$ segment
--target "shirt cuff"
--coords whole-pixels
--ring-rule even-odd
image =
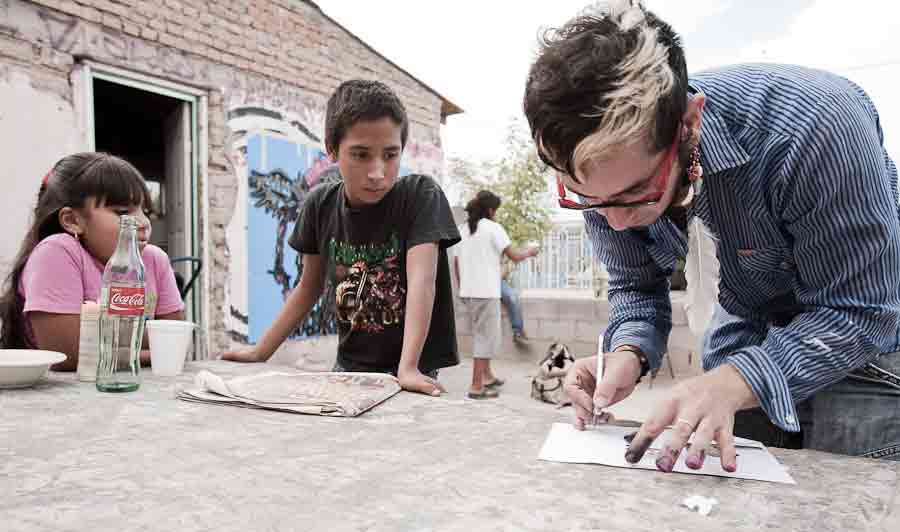
[[[656,332],[655,328],[647,324],[636,322],[626,322],[617,327],[613,334],[605,336],[603,348],[604,352],[611,352],[624,345],[630,345],[639,348],[647,358],[650,365],[651,372],[655,372],[660,367],[663,352],[665,351],[662,340]]]
[[[726,358],[725,362],[730,363],[737,369],[751,388],[762,408],[772,422],[780,428],[790,432],[799,432],[801,428],[788,382],[781,369],[768,355],[762,347],[755,346],[743,349],[732,354]]]

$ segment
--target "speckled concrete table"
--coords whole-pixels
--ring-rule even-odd
[[[225,531],[308,530],[452,530],[600,530],[647,531],[789,530],[796,531],[900,530],[900,464],[848,458],[820,453],[775,451],[799,483],[795,486],[537,461],[536,456],[551,423],[569,415],[528,398],[526,375],[515,375],[500,400],[475,402],[463,399],[465,372],[460,370],[447,379],[453,393],[437,399],[403,393],[357,419],[324,418],[182,402],[174,399],[176,387],[190,383],[191,375],[165,380],[147,376],[140,391],[125,395],[103,395],[69,375],[51,374],[47,382],[31,390],[0,392],[0,528],[3,532],[109,530]],[[689,493],[716,496],[721,503],[708,518],[678,506]],[[189,367],[189,373],[203,366],[229,375],[272,368],[206,361]]]

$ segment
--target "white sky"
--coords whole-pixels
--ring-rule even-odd
[[[499,157],[508,119],[520,116],[524,81],[534,53],[537,33],[542,26],[558,26],[591,2],[584,0],[524,1],[458,0],[450,3],[433,0],[317,0],[322,10],[390,59],[464,109],[465,113],[449,117],[443,132],[445,155],[490,159]],[[694,71],[718,65],[750,61],[765,61],[801,64],[835,71],[852,79],[869,93],[879,110],[889,152],[896,161],[900,155],[900,47],[892,40],[900,34],[900,3],[886,0],[645,0],[645,4],[684,37],[689,70]]]

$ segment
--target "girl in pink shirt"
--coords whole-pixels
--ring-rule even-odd
[[[77,365],[81,306],[84,301],[99,300],[102,272],[117,243],[119,217],[127,213],[140,221],[138,238],[145,267],[146,317],[161,319],[184,319],[184,308],[167,255],[163,250],[148,243],[151,229],[146,213],[149,209],[150,195],[143,178],[136,168],[123,159],[103,153],[79,153],[61,159],[44,179],[39,192],[33,223],[21,246],[0,301],[0,318],[2,325],[0,344],[4,348],[36,348],[61,352],[67,356],[67,360],[54,366],[54,370],[74,371]],[[142,352],[142,362],[148,357]]]

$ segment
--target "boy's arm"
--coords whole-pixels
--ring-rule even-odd
[[[429,242],[411,247],[407,252],[406,260],[407,278],[407,292],[404,327],[404,335],[400,363],[398,369],[398,378],[403,389],[438,396],[444,389],[437,381],[422,374],[417,367],[430,326],[436,290],[436,280],[439,249],[437,242]]]
[[[304,254],[303,259],[303,270],[299,284],[292,291],[275,320],[263,335],[257,345],[243,350],[223,353],[222,359],[243,362],[262,362],[267,361],[306,315],[321,295],[324,287],[323,259],[321,255]]]

